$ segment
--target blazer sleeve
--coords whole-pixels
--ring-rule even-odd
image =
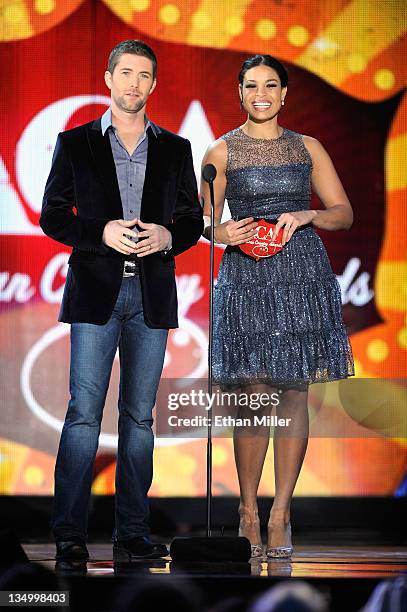
[[[203,212],[199,202],[196,179],[194,170],[191,146],[189,141],[185,141],[185,154],[181,171],[181,175],[173,217],[172,223],[167,224],[163,224],[170,232],[172,236],[172,248],[165,253],[161,251],[161,256],[165,259],[184,252],[197,243],[203,231]]]
[[[74,178],[68,148],[63,135],[59,133],[54,153],[50,173],[45,188],[39,224],[46,235],[63,244],[103,255],[110,251],[102,240],[104,228],[109,219],[86,218],[74,213],[73,209],[75,205],[75,191]]]

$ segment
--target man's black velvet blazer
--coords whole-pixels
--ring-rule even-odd
[[[40,226],[46,234],[59,242],[73,247],[59,318],[63,322],[82,322],[104,324],[111,316],[122,281],[123,263],[126,257],[103,243],[102,237],[105,224],[110,220],[123,218],[121,199],[108,132],[102,135],[100,119],[59,134],[57,141],[50,173],[46,184],[40,220]],[[178,326],[174,255],[179,254],[196,244],[203,230],[203,217],[198,198],[191,149],[189,141],[163,129],[155,136],[148,127],[148,156],[140,215],[141,221],[164,225],[172,233],[172,248],[166,255],[162,252],[139,258],[145,324],[153,328],[173,328]]]

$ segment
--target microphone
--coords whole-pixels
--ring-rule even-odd
[[[217,172],[216,167],[212,164],[206,164],[203,169],[202,172],[202,176],[204,180],[208,183],[212,183],[216,177],[217,176]]]

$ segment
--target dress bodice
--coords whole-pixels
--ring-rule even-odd
[[[275,217],[284,212],[308,209],[310,205],[312,161],[301,135],[286,128],[277,139],[265,139],[253,138],[244,133],[241,128],[237,128],[222,136],[227,145],[228,156],[226,173],[227,183],[225,195],[232,217],[250,216],[259,217]]]

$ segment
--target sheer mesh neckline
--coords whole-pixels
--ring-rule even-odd
[[[237,129],[247,138],[253,141],[261,141],[270,142],[277,141],[281,140],[284,136],[286,132],[286,128],[282,127],[282,133],[276,138],[258,138],[250,136],[246,133],[245,133],[241,127]]]
[[[309,165],[311,164],[310,154],[305,147],[301,135],[283,127],[283,131],[277,139],[261,139],[249,137],[239,126],[221,137],[227,142],[227,151],[228,159],[227,163],[226,174],[238,170],[246,168],[262,168],[261,172],[268,172],[270,167],[281,167],[298,163]],[[230,196],[230,188],[233,192],[233,186],[229,181],[227,187],[227,191]],[[250,177],[249,183],[253,181],[253,177]]]

